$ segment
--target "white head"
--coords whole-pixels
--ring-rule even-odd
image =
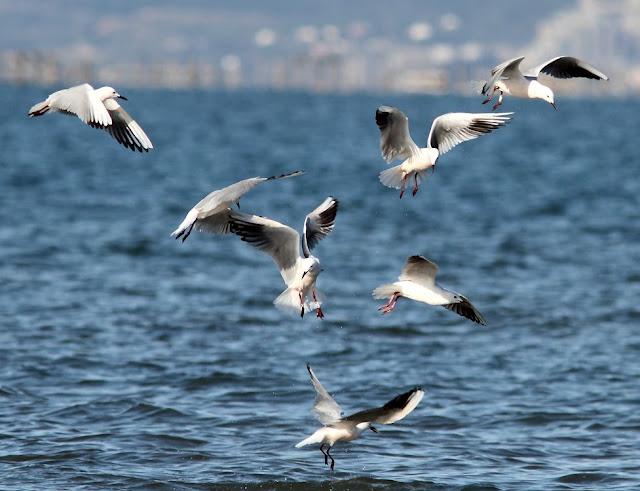
[[[304,259],[303,265],[303,269],[302,278],[307,279],[314,281],[318,276],[322,270],[320,266],[319,260],[313,256],[309,256],[311,257]]]
[[[552,90],[547,86],[542,84],[535,80],[534,80],[529,84],[528,93],[529,97],[534,98],[539,98],[546,101],[550,104],[557,110],[554,100],[554,94]]]
[[[100,98],[100,100],[104,101],[108,99],[120,99],[127,100],[127,98],[119,94],[113,87],[108,86],[104,86],[95,90],[96,95]]]

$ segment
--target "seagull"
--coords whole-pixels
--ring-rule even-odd
[[[104,129],[118,142],[128,149],[148,152],[153,146],[147,135],[138,124],[118,103],[116,99],[128,100],[127,98],[119,94],[113,87],[106,86],[95,89],[87,83],[55,92],[48,96],[46,100],[32,106],[28,113],[30,117],[41,116],[50,111],[71,115],[75,115],[83,122],[95,128]]]
[[[460,143],[477,138],[507,124],[510,120],[513,113],[497,113],[493,114],[471,113],[447,113],[439,116],[433,121],[425,148],[419,148],[412,139],[409,132],[409,125],[407,116],[397,108],[389,106],[379,106],[376,111],[376,122],[380,130],[380,145],[383,158],[389,163],[395,160],[404,160],[401,164],[381,172],[379,178],[383,185],[400,190],[400,199],[404,195],[406,184],[413,176],[414,184],[412,195],[415,196],[419,189],[419,180],[423,178],[430,167],[434,170],[438,157],[447,152]]]
[[[497,109],[503,102],[503,95],[506,94],[521,98],[540,99],[545,100],[557,110],[554,99],[554,93],[549,87],[539,82],[538,78],[541,73],[557,78],[564,79],[581,77],[599,80],[609,80],[609,77],[591,65],[577,58],[568,56],[559,56],[547,61],[523,74],[520,69],[520,64],[525,56],[521,56],[504,62],[491,70],[492,78],[483,85],[482,94],[487,96],[483,104],[489,103],[499,92],[498,102],[493,106],[493,110]]]
[[[183,242],[187,239],[194,227],[197,231],[221,234],[229,233],[229,227],[230,209],[234,204],[239,207],[239,201],[245,194],[256,186],[267,181],[303,175],[304,171],[295,171],[289,173],[267,177],[256,177],[245,179],[219,190],[213,191],[201,200],[191,209],[178,227],[171,235],[177,239],[182,238]]]
[[[236,212],[230,213],[230,230],[244,241],[270,255],[277,265],[287,288],[273,302],[280,310],[300,312],[300,316],[304,317],[305,311],[316,310],[317,317],[324,318],[324,314],[321,308],[322,298],[315,285],[317,278],[322,270],[318,259],[310,253],[318,242],[333,230],[339,202],[334,197],[327,197],[324,202],[306,216],[303,229],[302,241],[297,231],[279,222],[264,217]],[[312,304],[309,300],[309,295],[313,300]],[[300,245],[302,249],[302,256],[300,252]]]
[[[378,308],[384,315],[394,310],[398,299],[402,297],[429,304],[442,306],[481,325],[486,325],[486,321],[480,313],[467,298],[460,294],[441,287],[434,282],[438,269],[436,264],[423,256],[415,255],[409,257],[397,281],[391,284],[384,284],[376,288],[373,292],[373,298],[380,299],[390,297],[387,303]]]
[[[335,461],[330,451],[334,444],[339,441],[350,441],[356,439],[367,429],[379,433],[372,423],[391,424],[404,418],[415,409],[425,395],[421,387],[416,387],[392,399],[383,406],[358,412],[342,418],[342,409],[318,380],[309,364],[306,365],[313,385],[316,391],[316,395],[313,410],[317,418],[324,426],[316,431],[309,437],[296,444],[297,449],[308,445],[320,443],[320,449],[324,456],[326,466],[331,459],[330,469],[334,471]]]

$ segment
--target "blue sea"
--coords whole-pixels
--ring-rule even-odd
[[[123,149],[107,134],[57,114],[29,120],[27,109],[57,88],[1,87],[0,96],[0,490],[296,490],[319,489],[487,490],[640,489],[640,167],[637,136],[639,100],[583,100],[558,97],[558,112],[543,102],[506,99],[503,109],[517,112],[511,124],[491,135],[461,145],[444,155],[415,198],[381,186],[376,175],[387,166],[381,158],[374,114],[378,104],[396,105],[409,115],[414,140],[424,145],[432,119],[445,111],[487,111],[480,98],[386,95],[319,95],[260,92],[184,92],[118,89],[130,99],[124,106],[148,133],[156,148],[146,155]],[[261,185],[241,200],[241,210],[271,217],[300,229],[305,215],[331,194],[341,201],[334,231],[314,250],[324,268],[317,285],[325,296],[325,319],[288,317],[271,304],[285,286],[271,259],[233,236],[194,234],[183,244],[169,236],[192,206],[207,193],[248,177],[278,174],[303,168],[305,176]],[[406,419],[333,449],[337,468],[331,474],[318,448],[293,448],[319,426],[310,411],[315,397],[305,366],[307,361],[347,413],[378,405],[419,384],[427,392],[421,404]],[[393,313],[381,317],[370,291],[397,276],[407,256],[422,254],[440,265],[440,283],[467,296],[488,321],[484,328],[441,308],[401,300]]]

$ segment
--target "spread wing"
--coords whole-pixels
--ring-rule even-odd
[[[609,80],[609,77],[602,72],[586,62],[574,57],[566,56],[560,56],[545,62],[531,70],[531,76],[536,77],[541,73],[557,78],[563,79],[579,77],[600,80]]]
[[[498,65],[491,70],[491,79],[487,82],[485,84],[482,90],[482,94],[486,94],[490,91],[492,91],[495,84],[498,80],[502,79],[517,78],[522,75],[520,68],[520,64],[524,58],[524,56],[508,60]]]
[[[434,285],[438,268],[437,264],[422,256],[415,255],[408,258],[402,271],[398,279],[401,281],[411,281],[415,283],[430,287]]]
[[[326,390],[318,380],[309,364],[306,365],[313,385],[316,391],[316,395],[313,410],[318,420],[325,425],[340,421],[342,414],[342,409],[330,394]]]
[[[471,140],[483,135],[490,133],[496,129],[506,125],[511,120],[510,116],[514,113],[447,113],[436,118],[433,123],[428,138],[427,145],[432,148],[437,148],[440,155],[447,152],[457,145],[465,141]]]
[[[271,256],[277,265],[287,286],[294,280],[296,263],[299,257],[299,234],[291,228],[277,221],[255,215],[251,215],[232,211],[230,215],[229,227],[231,232],[239,236],[243,242],[244,241]]]
[[[109,113],[112,121],[111,125],[105,127],[105,130],[117,141],[128,149],[148,152],[153,146],[150,140],[146,134],[134,119],[113,99],[108,99],[104,101],[104,105]]]
[[[406,159],[420,151],[417,146],[410,136],[407,116],[397,108],[389,106],[380,106],[376,111],[376,122],[380,131],[380,146],[383,158],[388,162],[398,159]]]
[[[471,303],[468,299],[461,295],[458,296],[462,299],[460,302],[443,305],[446,308],[460,315],[477,323],[482,325],[486,325],[486,321],[482,315]]]
[[[338,200],[332,197],[327,197],[324,202],[309,214],[306,217],[303,231],[302,246],[303,253],[305,257],[310,257],[310,252],[317,244],[321,240],[329,234],[333,230],[338,209],[339,204]]]
[[[88,84],[84,84],[73,87],[56,92],[49,96],[49,105],[53,108],[62,112],[74,114],[80,118],[84,123],[96,126],[106,127],[112,124],[111,117],[103,103],[97,96],[92,86]]]
[[[346,417],[341,421],[349,421],[357,424],[363,422],[386,424],[391,424],[404,418],[415,409],[424,396],[424,392],[420,387],[416,387],[394,398],[382,406],[377,408],[361,411]]]

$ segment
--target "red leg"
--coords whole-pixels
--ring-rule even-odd
[[[417,193],[419,189],[418,179],[418,175],[417,171],[414,175],[414,186],[412,192],[412,196],[415,196]]]
[[[495,111],[498,107],[502,105],[503,101],[503,94],[504,93],[500,92],[497,103],[493,105],[492,110],[494,110]]]
[[[320,306],[319,305],[316,309],[316,314],[318,318],[322,319],[325,317],[323,312]],[[315,289],[313,289],[312,291],[313,301],[317,303],[318,301]]]
[[[383,313],[381,314],[385,314],[389,313],[394,310],[396,304],[399,297],[400,296],[398,292],[395,292],[390,298],[388,302],[377,309]]]
[[[402,179],[401,190],[400,194],[400,198],[401,200],[403,196],[405,191],[406,186],[406,182],[408,175],[405,175]]]

